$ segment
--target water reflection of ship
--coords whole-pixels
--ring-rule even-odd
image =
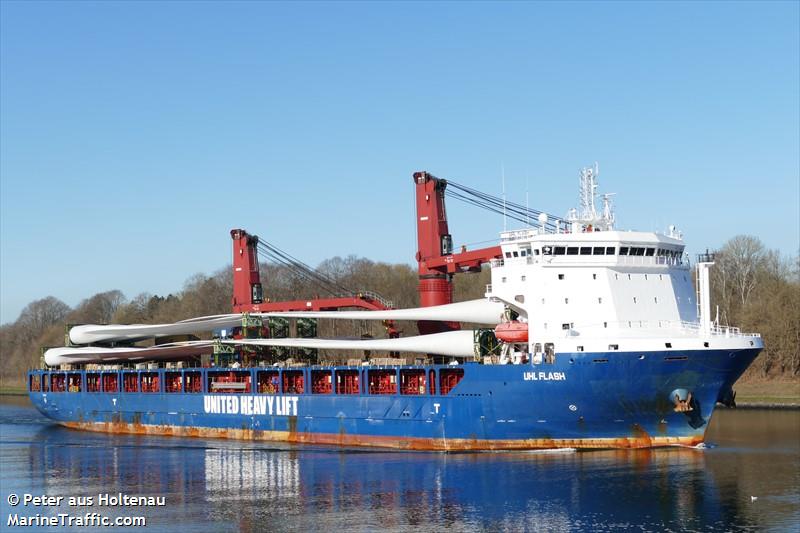
[[[175,447],[175,439],[95,436],[47,426],[36,435],[37,446],[31,446],[31,470],[48,478],[43,485],[57,487],[63,479],[81,479],[88,490],[121,491],[128,494],[167,495],[171,506],[202,510],[205,519],[226,521],[242,530],[251,530],[264,521],[290,517],[296,526],[332,523],[344,514],[357,523],[379,527],[428,524],[509,529],[563,529],[573,526],[576,515],[604,522],[611,516],[621,524],[641,524],[641,505],[651,508],[654,524],[675,522],[680,517],[714,517],[724,512],[713,477],[707,470],[705,452],[685,449],[660,449],[562,454],[520,453],[479,454],[357,453],[334,450],[272,450],[218,446],[218,442],[186,440],[184,447]]]

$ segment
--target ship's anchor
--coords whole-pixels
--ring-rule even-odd
[[[677,389],[672,392],[671,396],[674,406],[674,412],[687,412],[692,411],[692,393],[684,389]]]
[[[701,412],[700,403],[689,390],[680,388],[682,389],[676,389],[670,393],[670,398],[674,405],[674,411],[683,413],[687,416],[689,425],[695,429],[702,427],[706,422],[703,418]]]

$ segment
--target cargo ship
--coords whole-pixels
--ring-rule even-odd
[[[500,234],[499,247],[453,253],[444,206],[444,193],[449,183],[424,172],[416,173],[420,308],[396,309],[373,293],[359,293],[332,299],[264,302],[258,267],[258,238],[233,229],[234,313],[156,325],[80,325],[69,330],[70,345],[46,351],[44,367],[27,374],[31,400],[42,414],[67,427],[92,431],[418,450],[499,450],[632,448],[701,445],[716,404],[733,404],[733,385],[763,348],[761,335],[718,324],[711,316],[709,270],[714,264],[713,254],[702,254],[692,269],[681,234],[674,226],[662,233],[617,230],[608,194],[596,208],[597,167],[581,170],[579,206],[562,219],[537,212],[532,225]],[[387,325],[387,339],[279,338],[263,325],[288,319],[379,320]],[[353,357],[345,364],[324,363],[295,365],[243,357],[244,352],[276,348],[359,352],[376,351],[419,355],[412,361],[395,357]],[[478,271],[485,262],[491,266],[491,281],[482,300],[453,303],[451,280],[459,272]],[[214,330],[218,338],[142,346],[138,341]],[[392,327],[394,320],[419,320],[420,336],[398,337]],[[484,326],[469,330],[460,329],[458,321]],[[505,214],[521,206],[502,201]]]

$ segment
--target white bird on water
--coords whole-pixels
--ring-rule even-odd
[[[756,496],[751,496],[751,502],[753,502],[757,501],[758,497]]]

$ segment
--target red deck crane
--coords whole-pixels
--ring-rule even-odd
[[[315,311],[333,310],[349,307],[354,307],[370,310],[379,310],[392,309],[391,305],[377,294],[367,291],[348,296],[276,302],[264,302],[259,267],[257,249],[259,240],[257,236],[251,235],[242,229],[235,229],[230,231],[233,242],[233,294],[232,307],[234,313],[250,312]]]
[[[417,232],[418,249],[416,256],[418,263],[420,305],[424,307],[452,303],[452,275],[461,272],[480,272],[482,263],[501,257],[501,248],[497,246],[468,251],[464,250],[454,254],[452,248],[452,237],[449,231],[444,199],[447,181],[436,177],[426,171],[414,172],[413,178],[416,188]],[[433,333],[460,328],[457,323],[423,321],[418,324],[421,334]]]

